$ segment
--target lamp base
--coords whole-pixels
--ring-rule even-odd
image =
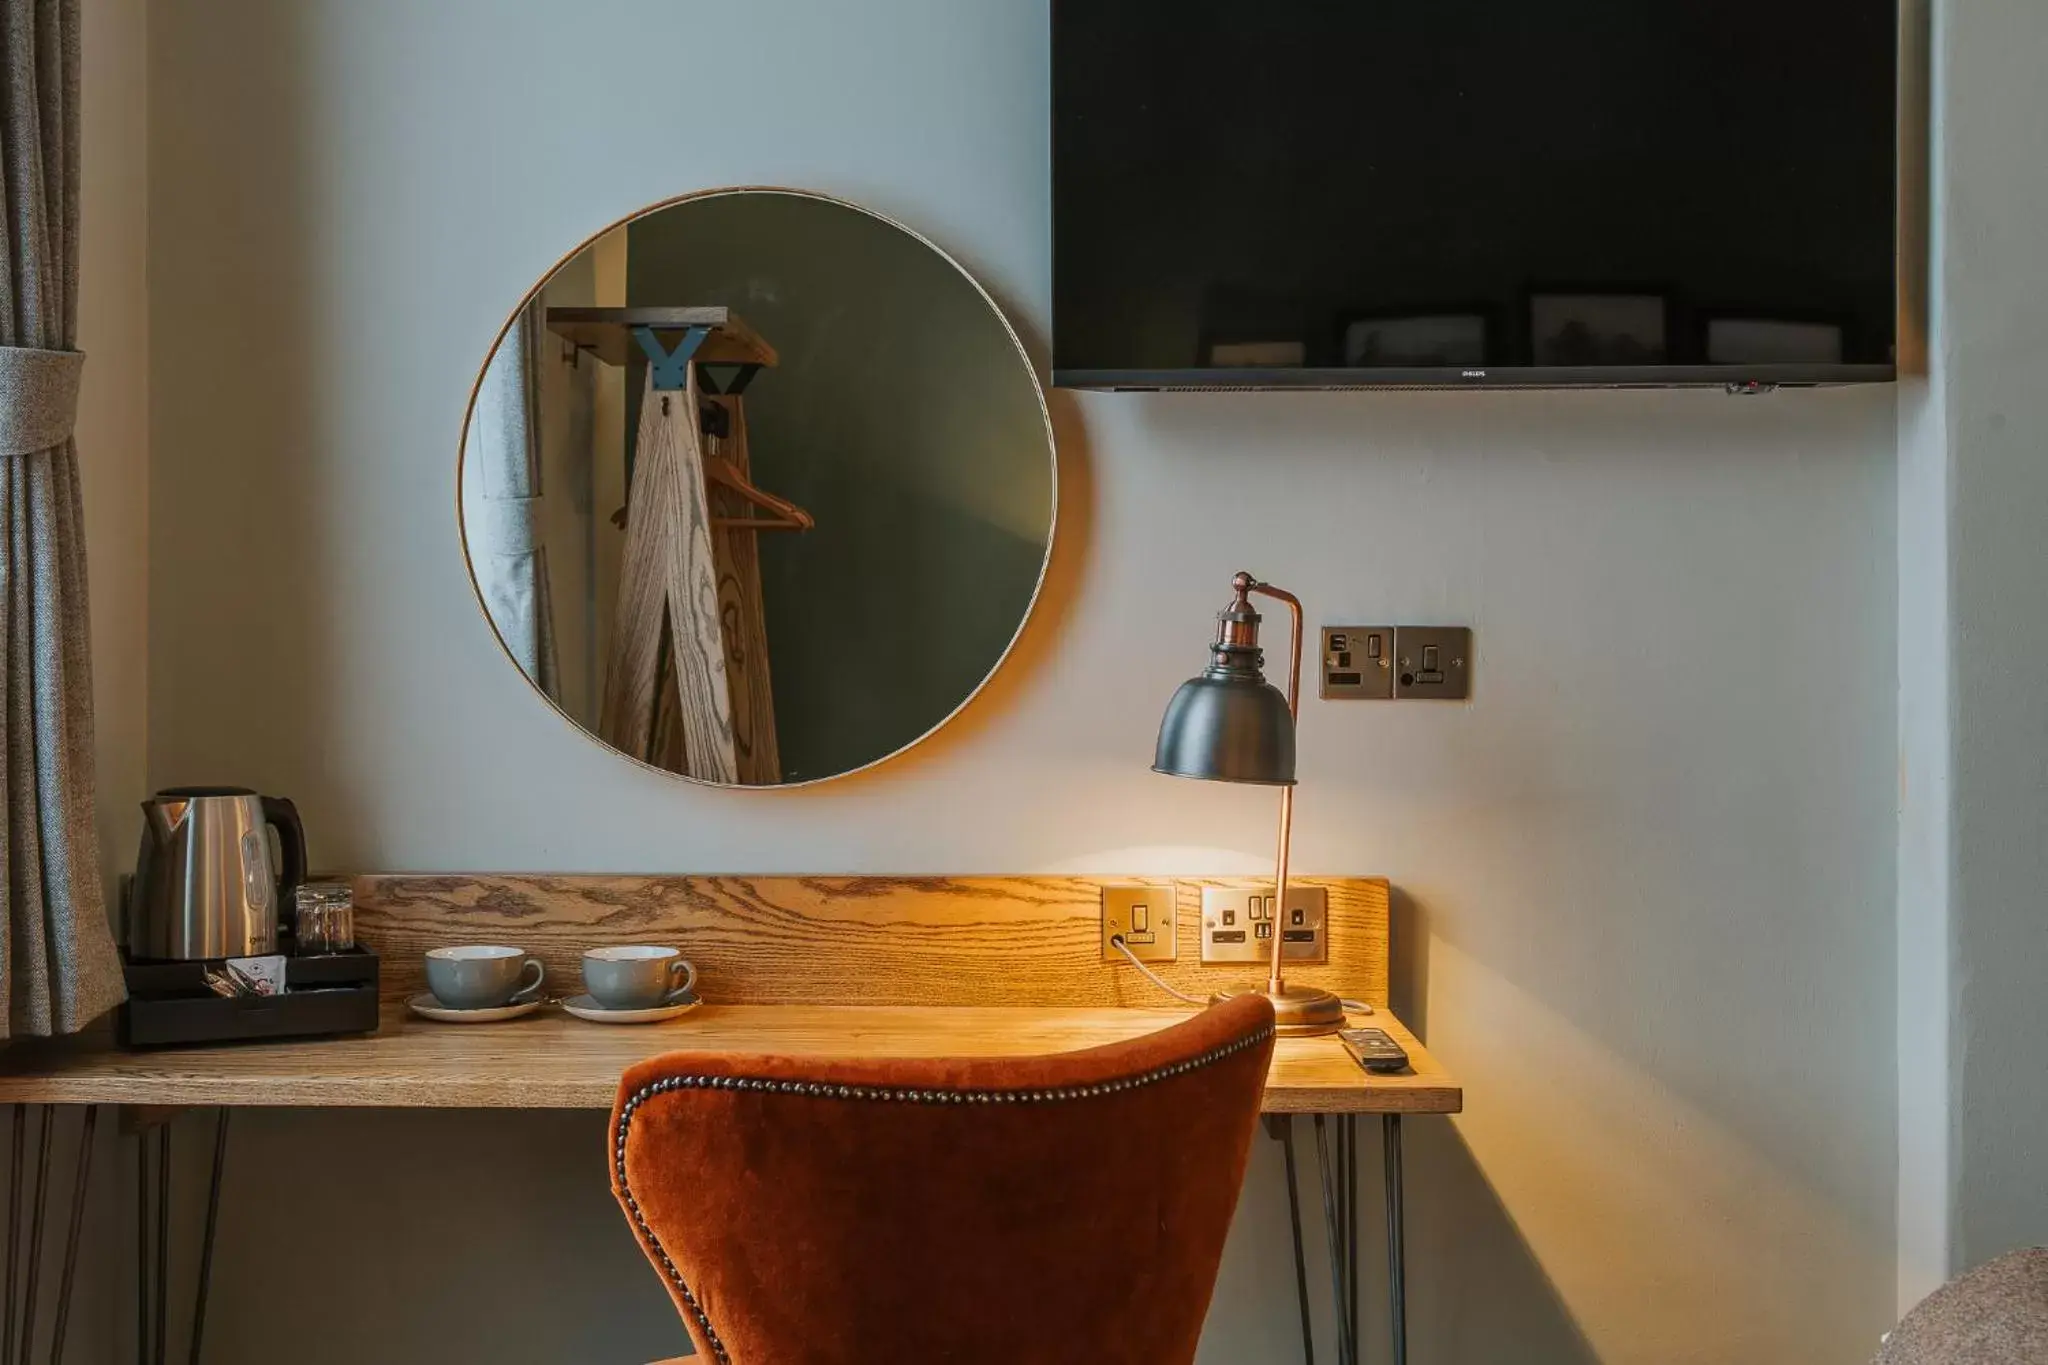
[[[1232,986],[1211,996],[1212,1005],[1247,994],[1265,996],[1272,1005],[1276,1016],[1276,1031],[1283,1036],[1310,1036],[1330,1034],[1342,1029],[1346,1023],[1345,1011],[1340,997],[1326,990],[1284,982],[1278,995],[1270,992],[1266,983]]]

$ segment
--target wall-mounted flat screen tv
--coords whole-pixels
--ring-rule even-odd
[[[1893,379],[1896,330],[1898,13],[1892,0],[1187,0],[1052,0],[1054,379],[1059,385],[1097,388],[1812,384]]]

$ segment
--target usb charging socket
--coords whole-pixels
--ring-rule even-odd
[[[1251,963],[1269,961],[1276,932],[1280,936],[1282,961],[1301,963],[1327,962],[1327,889],[1319,886],[1289,886],[1285,908],[1276,905],[1272,885],[1204,886],[1199,954],[1203,963]]]

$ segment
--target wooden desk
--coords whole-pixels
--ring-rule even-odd
[[[68,1039],[16,1043],[0,1051],[0,1104],[112,1105],[174,1111],[187,1106],[222,1107],[208,1207],[217,1210],[228,1108],[278,1106],[449,1108],[610,1109],[623,1071],[644,1058],[677,1049],[842,1057],[1013,1056],[1061,1052],[1116,1042],[1169,1026],[1189,1011],[1124,1008],[903,1006],[707,1005],[668,1023],[640,1026],[593,1025],[551,1007],[519,1020],[489,1025],[438,1025],[388,1001],[376,1035],[311,1042],[255,1043],[133,1052],[120,1050],[106,1031]],[[1278,1039],[1262,1105],[1272,1135],[1285,1143],[1300,1300],[1307,1305],[1292,1115],[1312,1114],[1326,1221],[1343,1250],[1335,1284],[1356,1275],[1357,1115],[1383,1114],[1389,1221],[1390,1302],[1397,1362],[1405,1355],[1399,1119],[1403,1114],[1454,1113],[1462,1108],[1462,1089],[1396,1018],[1382,1010],[1353,1020],[1383,1028],[1409,1051],[1412,1075],[1367,1076],[1331,1037]],[[1338,1303],[1356,1332],[1356,1299],[1338,1290]],[[168,1176],[168,1145],[158,1151],[159,1190]],[[156,1233],[160,1265],[167,1235],[160,1206]],[[156,1321],[163,1322],[164,1288],[157,1285]],[[210,1230],[201,1264],[211,1260]],[[1334,1142],[1324,1131],[1334,1115]]]
[[[119,1052],[107,1034],[0,1048],[0,1103],[221,1106],[609,1108],[621,1073],[638,1060],[669,1050],[698,1049],[832,1056],[1009,1056],[1066,1051],[1113,1042],[1167,1026],[1187,1011],[1151,1008],[1163,995],[1099,947],[1102,888],[1147,879],[1111,877],[974,877],[363,875],[353,879],[359,935],[383,956],[386,1003],[379,1033],[355,1039]],[[594,1025],[550,1009],[503,1025],[441,1025],[409,1015],[398,1002],[423,986],[421,950],[450,942],[514,943],[544,959],[553,990],[579,979],[581,951],[600,942],[684,943],[711,1004],[665,1025]],[[1376,878],[1300,877],[1296,884],[1326,889],[1331,958],[1290,970],[1290,976],[1379,1006],[1372,1018],[1410,1052],[1414,1075],[1368,1078],[1330,1038],[1280,1040],[1264,1100],[1268,1114],[1452,1113],[1462,1109],[1461,1088],[1387,1010],[1388,885]],[[1174,887],[1178,959],[1156,967],[1180,989],[1201,994],[1244,973],[1200,964],[1198,933],[1205,886],[1261,890],[1263,882],[1179,877]],[[861,1005],[792,1004],[799,1000],[863,1000]]]
[[[819,1056],[1018,1056],[1061,1052],[1111,1043],[1169,1026],[1189,1011],[1148,1008],[1161,994],[1100,948],[1101,890],[1146,877],[839,877],[480,875],[355,877],[358,935],[383,956],[387,998],[379,1032],[361,1038],[122,1052],[106,1029],[68,1040],[19,1041],[0,1050],[0,1104],[83,1106],[87,1137],[102,1104],[156,1111],[157,1122],[185,1107],[220,1107],[207,1207],[217,1209],[229,1111],[239,1107],[525,1108],[609,1110],[623,1071],[644,1058],[677,1049]],[[1347,1347],[1357,1343],[1359,1116],[1380,1114],[1386,1198],[1390,1344],[1395,1365],[1405,1362],[1402,1115],[1459,1113],[1463,1089],[1388,1009],[1388,885],[1378,878],[1297,878],[1327,888],[1329,961],[1292,968],[1288,976],[1373,1003],[1378,1012],[1351,1022],[1383,1028],[1410,1053],[1410,1075],[1368,1077],[1331,1037],[1278,1039],[1263,1101],[1268,1133],[1283,1144],[1304,1344],[1310,1335],[1299,1186],[1320,1187],[1333,1291]],[[409,1015],[399,1000],[422,987],[420,950],[453,942],[515,943],[543,958],[552,984],[576,981],[582,949],[603,942],[681,943],[700,969],[710,1004],[667,1024],[634,1027],[591,1024],[552,1010],[495,1026],[437,1024]],[[1200,963],[1198,934],[1205,886],[1257,893],[1258,881],[1171,878],[1178,959],[1156,966],[1180,990],[1202,994],[1240,974]],[[168,1130],[157,1139],[157,1264],[164,1264]],[[1298,1163],[1295,1115],[1311,1116],[1314,1150]],[[140,1192],[150,1188],[148,1145],[138,1140]],[[822,998],[871,1002],[855,1006],[775,1003]],[[154,1312],[161,1333],[166,1297],[158,1275]],[[139,1235],[148,1242],[148,1197],[138,1202]],[[87,1182],[78,1179],[73,1196],[75,1229]],[[190,1318],[203,1321],[205,1274]],[[200,1265],[210,1259],[212,1215]]]
[[[123,1052],[105,1034],[11,1046],[0,1054],[0,1103],[249,1106],[610,1109],[622,1072],[646,1057],[675,1049],[827,1056],[1018,1056],[1089,1048],[1168,1027],[1188,1012],[1121,1008],[709,1005],[662,1025],[618,1026],[587,1023],[551,1008],[496,1026],[439,1024],[414,1017],[394,1002],[375,1035],[315,1042],[262,1043]],[[1360,1070],[1333,1038],[1283,1038],[1277,1044],[1263,1105],[1266,1113],[1453,1113],[1462,1108],[1462,1089],[1399,1021],[1383,1011],[1363,1021],[1385,1029],[1410,1052],[1413,1074],[1373,1077]]]

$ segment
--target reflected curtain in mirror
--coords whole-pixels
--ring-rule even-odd
[[[550,697],[559,696],[546,547],[537,527],[544,479],[540,448],[540,385],[538,367],[543,332],[537,304],[522,310],[486,370],[477,396],[471,456],[480,485],[475,510],[473,563],[478,584],[508,650],[531,679]]]

